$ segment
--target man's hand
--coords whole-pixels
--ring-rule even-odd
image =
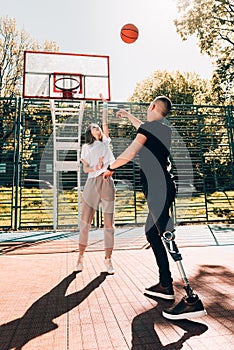
[[[127,118],[130,114],[130,113],[123,109],[120,109],[120,110],[116,112],[116,116],[120,118]]]
[[[123,118],[128,118],[128,119],[133,125],[137,130],[143,122],[139,119],[135,117],[135,116],[128,112],[124,109],[120,109],[120,110],[116,112],[116,117]]]
[[[109,181],[109,177],[111,177],[113,175],[114,171],[112,171],[106,170],[103,174],[103,178],[105,182],[108,182]]]

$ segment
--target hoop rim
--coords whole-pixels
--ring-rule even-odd
[[[62,77],[57,79],[56,79],[54,83],[55,88],[62,91],[73,91],[79,88],[80,86],[80,82],[76,79],[72,77]],[[77,84],[76,86],[69,88],[65,87],[67,88],[61,87],[56,85],[57,82],[61,80],[68,80],[72,81],[71,80],[76,82]]]

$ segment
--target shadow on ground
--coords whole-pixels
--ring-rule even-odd
[[[76,276],[78,272],[75,271],[65,278],[49,292],[44,295],[34,303],[30,307],[21,318],[18,318],[0,326],[0,350],[8,350],[12,349],[19,350],[27,343],[31,340],[35,338],[58,328],[58,325],[52,320],[68,312],[78,305],[90,295],[106,278],[107,273],[102,273],[81,290],[66,296],[65,295],[67,289]]]
[[[155,307],[143,313],[138,315],[133,319],[132,326],[132,350],[177,350],[182,349],[185,342],[192,337],[199,336],[208,330],[208,326],[202,323],[189,320],[168,321],[162,318],[161,314],[163,309],[167,308],[172,305],[168,301],[164,301],[161,299],[151,297],[158,303]],[[205,306],[207,313],[220,322],[220,326],[223,325],[232,332],[234,313],[232,306],[231,290],[233,290],[234,282],[234,275],[231,271],[224,267],[219,265],[202,265],[199,270],[196,276],[191,279],[190,283],[194,290],[199,295],[204,297],[206,301]],[[165,327],[165,332],[170,332],[172,327],[168,327],[169,323],[184,330],[186,332],[177,341],[166,345],[163,345],[157,333],[157,326]],[[225,291],[229,291],[230,293],[226,295]],[[182,287],[176,284],[176,287],[180,288]],[[207,318],[203,318],[205,322]],[[171,338],[169,334],[167,338]],[[222,287],[226,284],[226,287]]]
[[[0,240],[0,254],[3,255],[12,254],[10,255],[29,254],[37,254],[44,253],[42,254],[51,253],[51,247],[46,249],[45,244],[49,242],[63,242],[64,247],[64,240],[69,243],[69,238],[73,243],[74,236],[77,234],[73,232],[50,232],[44,231],[46,232],[36,232],[24,234],[22,233],[20,237],[11,238],[5,239]],[[73,246],[69,248],[65,245],[65,249],[63,248],[62,252],[66,253],[71,252],[77,251],[77,247]],[[29,249],[34,247],[38,247],[42,249],[41,252],[38,248],[36,252]],[[61,252],[61,247],[59,247],[59,252]],[[57,253],[56,249],[53,253]]]
[[[182,349],[183,343],[191,337],[200,335],[207,331],[208,327],[204,324],[187,320],[173,321],[172,323],[185,331],[184,335],[179,339],[175,342],[165,345],[163,345],[156,331],[157,322],[161,323],[160,320],[159,310],[158,306],[135,317],[132,323],[132,350],[177,350]],[[172,331],[168,327],[164,329],[169,332]],[[164,303],[164,307],[167,305]],[[160,309],[163,307],[160,305]]]

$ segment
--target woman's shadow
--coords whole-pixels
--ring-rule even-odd
[[[162,319],[161,315],[161,311],[167,306],[166,302],[161,302],[155,307],[145,312],[138,315],[133,319],[132,326],[132,345],[131,350],[177,350],[182,349],[183,343],[193,336],[198,336],[208,330],[208,327],[204,324],[187,320],[171,321],[171,323],[179,327],[185,331],[184,335],[179,339],[175,342],[165,345],[162,344],[158,335],[157,334],[154,326]],[[168,333],[170,330],[168,327]]]
[[[83,300],[87,298],[91,292],[98,288],[105,279],[107,274],[106,273],[102,273],[88,284],[86,287],[79,291],[73,293],[67,296],[65,294],[68,287],[75,278],[77,273],[75,271],[65,278],[49,292],[44,295],[30,306],[30,307],[21,318],[18,318],[0,326],[0,342],[1,350],[8,350],[12,349],[19,350],[28,342],[32,339],[56,329],[58,326],[53,320],[62,315],[68,312],[80,304]]]

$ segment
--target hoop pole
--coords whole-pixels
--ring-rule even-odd
[[[79,116],[78,141],[79,149],[78,156],[79,166],[77,174],[78,190],[78,230],[80,229],[80,225],[81,209],[81,177],[80,168],[81,170],[80,163],[80,151],[81,139],[81,135],[82,127],[83,117],[85,106],[86,101],[82,100],[80,103]]]
[[[50,100],[50,106],[52,118],[53,130],[53,229],[55,233],[58,225],[57,220],[57,212],[58,214],[57,207],[57,181],[56,162],[56,156],[57,158],[56,150],[56,146],[55,148],[56,142],[56,122],[55,113],[54,100]]]

